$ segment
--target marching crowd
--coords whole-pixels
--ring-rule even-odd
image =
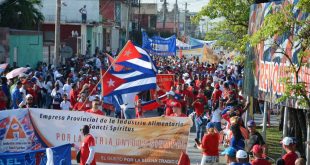
[[[206,62],[200,62],[198,58],[193,57],[189,58],[167,57],[152,57],[158,69],[158,73],[165,74],[175,74],[175,79],[171,86],[171,90],[167,92],[159,91],[153,93],[157,102],[159,103],[158,112],[160,116],[164,116],[191,117],[195,123],[196,133],[195,146],[202,151],[202,155],[201,165],[211,163],[215,163],[219,161],[219,148],[222,143],[226,149],[221,154],[225,155],[228,164],[239,165],[266,165],[270,164],[267,159],[267,146],[264,140],[260,134],[256,129],[256,123],[252,120],[245,123],[242,116],[250,105],[242,95],[243,75],[243,67],[229,60],[220,62],[217,64],[209,64]],[[39,63],[36,68],[29,68],[27,72],[20,74],[16,77],[8,80],[5,76],[1,76],[0,105],[0,110],[37,107],[40,108],[82,111],[103,115],[111,115],[111,111],[103,102],[100,96],[100,68],[108,68],[108,59],[105,53],[96,53],[93,58],[78,57],[67,59],[65,65],[58,67],[44,63]],[[283,147],[287,153],[278,162],[287,165],[293,165],[298,156],[295,152],[296,148],[296,141],[290,137],[285,137],[282,142]],[[143,117],[142,102],[147,101],[145,95],[153,92],[144,92],[137,95],[138,99],[135,102],[135,108],[136,116],[130,116],[126,115],[126,109],[115,111],[116,116],[129,119],[137,117]],[[166,99],[158,98],[166,93]],[[124,115],[117,115],[123,111]]]

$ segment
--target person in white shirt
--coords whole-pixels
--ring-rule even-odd
[[[60,105],[61,110],[70,110],[71,108],[70,109],[71,104],[69,100],[68,102],[68,97],[66,93],[64,94],[63,95],[63,100]]]
[[[215,107],[214,105],[214,111],[213,109],[212,115],[211,122],[214,123],[215,126],[219,133],[222,129],[221,126],[221,122],[222,116],[221,118],[221,113],[223,109],[223,103],[221,99],[220,100],[220,101],[216,103]]]
[[[64,84],[63,89],[64,93],[66,93],[68,97],[70,95],[70,91],[72,90],[71,84],[70,81],[71,83],[71,78],[67,78],[66,83],[67,84]]]

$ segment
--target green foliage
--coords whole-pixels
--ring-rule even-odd
[[[29,30],[34,29],[38,26],[38,24],[44,20],[42,13],[37,9],[42,6],[41,5],[41,1],[39,0],[6,0],[1,4],[0,5],[0,26],[4,27],[8,27],[16,29],[25,29]]]
[[[244,65],[246,58],[246,56],[244,55],[237,55],[239,56],[235,56],[233,59],[234,62],[240,64],[240,65]]]
[[[204,16],[208,16],[210,19],[221,18],[224,20],[214,24],[214,28],[207,32],[205,39],[208,40],[215,40],[217,41],[216,45],[222,46],[227,49],[233,50],[237,50],[242,53],[246,52],[245,51],[245,47],[247,40],[246,36],[248,28],[248,24],[250,11],[250,6],[253,1],[251,0],[210,0],[208,4],[191,20],[194,22],[198,22]]]

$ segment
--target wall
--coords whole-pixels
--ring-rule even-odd
[[[15,60],[16,63],[17,61],[17,66],[22,67],[29,65],[32,67],[36,66],[38,62],[43,60],[43,39],[42,34],[41,32],[27,31],[18,31],[12,30],[10,31],[9,42],[10,47],[9,56],[9,62],[12,66]],[[16,51],[16,55],[15,57],[15,53]]]
[[[64,2],[68,5],[66,6],[62,5],[61,12],[61,20],[62,22],[73,23],[81,23],[81,15],[79,11],[79,9],[86,5],[87,15],[87,22],[99,21],[99,0],[64,0]],[[41,8],[40,9],[43,14],[45,18],[45,22],[55,22],[56,0],[41,0],[42,2],[43,7]],[[102,0],[105,1],[107,0]]]

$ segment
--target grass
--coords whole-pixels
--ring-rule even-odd
[[[268,147],[268,157],[270,157],[275,160],[276,160],[281,157],[282,151],[282,144],[281,146],[280,142],[282,139],[282,132],[278,130],[278,127],[269,127],[268,129],[267,127],[266,139]],[[258,126],[257,131],[261,133],[262,128],[259,128]]]

